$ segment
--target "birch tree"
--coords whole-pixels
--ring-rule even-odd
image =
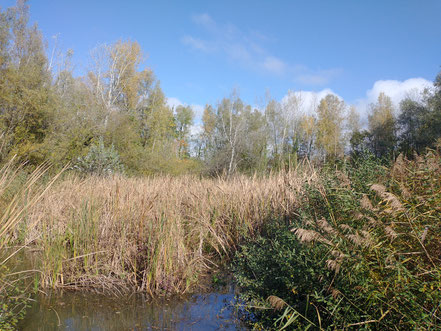
[[[277,165],[280,160],[280,155],[283,149],[282,144],[284,132],[286,134],[285,124],[285,120],[282,113],[282,108],[279,102],[275,100],[270,99],[265,108],[265,119],[267,124],[270,141],[270,149],[273,161]]]
[[[313,115],[309,115],[305,114],[300,119],[299,127],[300,137],[299,139],[300,141],[299,151],[301,156],[311,158],[317,132],[317,120]]]
[[[282,150],[283,154],[280,162],[286,161],[286,159],[296,161],[300,143],[300,121],[302,114],[303,104],[304,102],[302,92],[296,92],[290,90],[282,102],[282,118],[283,120],[281,124],[283,129],[282,132]]]
[[[241,116],[244,109],[244,105],[241,99],[234,93],[231,99],[232,100],[224,98],[218,107],[218,115],[220,122],[220,127],[222,135],[226,142],[229,158],[227,170],[228,175],[231,175],[235,170],[237,166],[237,160],[238,148],[241,137],[241,134],[244,128],[244,124],[243,117]]]
[[[119,41],[111,45],[104,44],[97,47],[91,52],[92,64],[92,68],[88,75],[89,82],[96,97],[101,104],[105,113],[104,120],[104,126],[107,126],[109,116],[112,112],[121,111],[137,110],[143,107],[145,102],[153,88],[154,77],[152,71],[147,68],[140,70],[139,66],[142,61],[144,56],[138,43],[129,41]]]
[[[345,110],[345,106],[344,102],[334,95],[329,94],[321,100],[317,110],[317,134],[316,147],[322,152],[324,160],[330,157],[333,159],[343,155],[342,131],[343,115]]]

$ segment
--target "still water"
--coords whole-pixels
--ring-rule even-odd
[[[246,328],[240,323],[233,305],[235,301],[234,291],[231,286],[225,289],[205,294],[198,294],[182,298],[176,298],[168,300],[152,301],[147,300],[141,296],[134,296],[122,298],[116,298],[90,293],[68,292],[61,292],[38,296],[26,315],[25,319],[20,327],[21,330],[125,330],[245,330]]]

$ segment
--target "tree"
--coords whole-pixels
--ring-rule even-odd
[[[300,136],[301,130],[300,128],[303,104],[303,97],[302,92],[295,92],[290,90],[285,98],[284,96],[281,104],[282,108],[282,121],[281,125],[283,129],[282,140],[282,150],[283,154],[280,159],[280,163],[285,163],[287,162],[296,164],[297,156],[300,146]]]
[[[354,152],[353,148],[358,149],[358,147],[356,147],[360,142],[359,138],[361,133],[360,116],[355,106],[351,106],[348,114],[346,120],[345,145],[349,144],[350,149],[352,154],[353,150]]]
[[[175,118],[178,143],[178,154],[179,158],[189,157],[189,138],[190,128],[193,123],[194,113],[190,106],[186,106],[178,105],[175,110]]]
[[[300,133],[300,144],[299,148],[300,156],[304,157],[311,158],[313,150],[313,147],[315,143],[315,139],[317,134],[317,122],[316,118],[312,115],[303,115],[300,119],[299,129]]]
[[[202,131],[199,136],[198,153],[197,152],[198,157],[207,162],[211,158],[211,154],[215,148],[214,142],[215,138],[216,120],[216,115],[214,110],[211,105],[206,105],[203,112],[202,121]]]
[[[149,95],[153,90],[154,77],[152,71],[147,68],[140,71],[139,66],[143,59],[143,55],[140,47],[137,42],[125,41],[119,41],[111,45],[103,44],[93,50],[91,54],[93,62],[93,68],[88,74],[88,78],[91,89],[105,111],[104,124],[106,126],[111,113],[117,111],[122,111],[137,110],[141,109]]]
[[[203,116],[203,125],[201,134],[203,141],[203,157],[209,172],[214,173],[225,171],[229,176],[237,170],[244,143],[246,128],[246,118],[245,113],[248,113],[250,107],[245,105],[239,97],[236,92],[233,92],[231,97],[222,99],[218,104],[216,108],[206,105]]]
[[[220,129],[222,136],[226,143],[226,151],[229,156],[227,171],[228,175],[230,175],[236,170],[237,162],[238,148],[240,144],[241,134],[244,127],[244,123],[242,115],[245,107],[242,101],[235,92],[233,94],[231,99],[224,98],[217,108],[217,115],[219,119]]]
[[[370,140],[370,146],[372,151],[377,157],[390,156],[394,150],[396,145],[396,121],[394,115],[394,111],[391,99],[383,93],[380,93],[377,101],[375,104],[371,104],[371,113],[368,118],[369,122]]]
[[[317,134],[316,145],[318,149],[322,151],[325,161],[327,157],[333,159],[343,155],[342,129],[343,115],[345,108],[344,101],[340,100],[336,95],[329,94],[321,100],[317,110],[318,119],[317,120]]]
[[[241,163],[240,166],[240,170],[251,172],[255,171],[262,172],[266,171],[268,163],[268,136],[267,127],[264,114],[256,109],[251,110],[251,106],[246,106],[242,114],[244,125],[242,133],[243,137],[240,141],[239,151]]]
[[[175,136],[175,125],[173,112],[166,103],[166,98],[158,83],[150,93],[149,97],[147,98],[145,106],[139,110],[142,128],[142,134],[143,146],[148,147],[152,152],[162,150],[166,145],[170,147],[168,143],[173,141]]]
[[[347,117],[347,129],[350,134],[351,135],[357,132],[360,132],[361,130],[360,120],[360,116],[355,106],[351,106]]]
[[[280,103],[275,100],[270,99],[267,104],[265,108],[265,118],[270,139],[270,149],[273,161],[277,167],[280,160],[280,155],[282,151],[283,138],[284,132],[286,135],[286,125],[282,113],[282,109]]]
[[[424,139],[428,147],[433,147],[435,143],[441,136],[441,70],[437,76],[434,82],[434,88],[427,92],[427,104],[428,112],[424,118],[422,131],[426,134]]]
[[[409,97],[408,97],[400,102],[400,114],[397,121],[399,129],[399,142],[400,150],[405,153],[408,157],[412,155],[413,151],[421,152],[423,148],[428,145],[428,141],[425,140],[426,136],[424,132],[424,122],[428,114],[428,110],[426,106],[420,102]]]
[[[17,6],[9,9],[5,12],[0,12],[0,137],[2,138],[0,159],[15,153],[33,163],[39,163],[45,158],[41,146],[47,134],[53,111],[53,94],[51,88],[51,77],[48,67],[42,37],[36,25],[28,28],[29,12],[25,1],[18,1]]]

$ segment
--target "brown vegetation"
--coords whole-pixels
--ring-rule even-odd
[[[288,217],[296,211],[296,196],[305,182],[314,182],[317,177],[314,171],[305,166],[306,170],[275,174],[264,177],[253,177],[238,176],[228,179],[201,179],[196,176],[136,178],[115,177],[111,178],[89,177],[84,179],[74,176],[69,177],[52,187],[40,203],[29,211],[26,224],[40,223],[27,231],[25,240],[40,249],[38,260],[42,261],[43,276],[41,282],[45,287],[86,288],[100,290],[120,291],[126,289],[142,291],[152,295],[175,293],[184,293],[194,288],[201,276],[214,267],[221,257],[229,257],[240,239],[246,235],[252,235],[263,221],[276,217]]]

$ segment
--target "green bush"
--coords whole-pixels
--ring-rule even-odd
[[[17,276],[13,277],[9,269],[3,264],[0,265],[0,330],[17,330],[17,323],[24,318],[26,309],[29,305],[29,295],[25,295],[25,288],[23,280]]]
[[[441,304],[440,286],[441,282],[440,246],[441,192],[441,155],[431,150],[425,157],[416,157],[412,162],[399,157],[386,176],[382,167],[368,159],[361,164],[346,165],[339,170],[323,171],[322,184],[305,188],[300,204],[299,216],[289,224],[274,231],[263,232],[261,237],[245,244],[236,256],[235,273],[243,297],[251,307],[266,307],[249,309],[263,327],[302,329],[309,327],[332,329],[362,328],[367,329],[431,329],[440,327],[441,315],[439,311]]]
[[[113,145],[107,148],[104,144],[102,137],[98,142],[98,143],[91,146],[87,155],[78,158],[73,168],[83,173],[88,174],[95,174],[100,176],[104,176],[109,175],[115,173],[123,173],[124,168],[120,160],[119,154],[115,149]]]
[[[286,302],[290,302],[297,311],[304,311],[308,308],[305,305],[308,300],[307,295],[319,286],[319,280],[316,276],[321,272],[320,262],[315,259],[322,254],[316,251],[314,255],[304,249],[301,244],[296,238],[295,234],[291,231],[292,225],[281,221],[275,221],[267,225],[260,236],[245,243],[237,253],[233,266],[235,279],[241,290],[241,299],[248,303],[245,309],[250,323],[257,329],[268,329],[279,316],[279,312],[272,309],[271,304],[267,299],[272,296],[283,298]],[[326,271],[323,277],[329,277],[330,272]],[[320,250],[324,247],[316,247],[312,249]]]

